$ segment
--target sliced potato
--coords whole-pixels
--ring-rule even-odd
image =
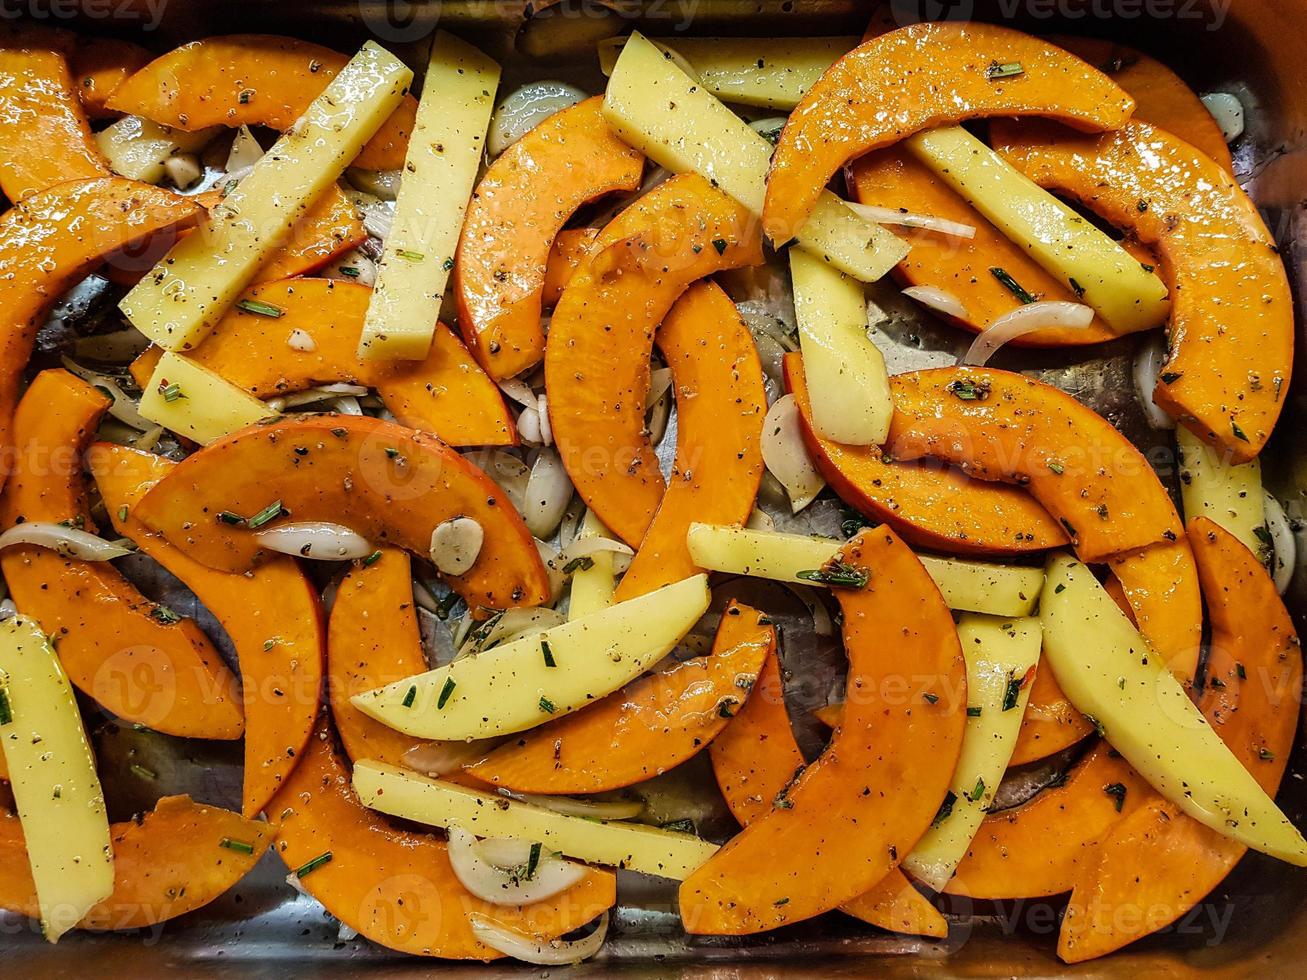
[[[352,703],[370,717],[407,734],[430,739],[453,740],[483,738],[525,730],[578,709],[620,688],[666,655],[705,612],[710,600],[706,575],[700,574],[584,617],[452,662],[448,665],[352,697]]]
[[[1041,601],[1044,653],[1061,688],[1075,707],[1098,722],[1108,742],[1162,795],[1196,820],[1220,834],[1298,866],[1307,866],[1307,842],[1212,728],[1185,691],[1086,566],[1066,554],[1056,554],[1049,559]]]
[[[1165,321],[1169,307],[1167,286],[1160,279],[1103,232],[1032,181],[962,127],[949,127],[913,135],[903,143],[909,151],[1029,255],[1052,276],[1063,281],[1119,335],[1160,326]]]
[[[598,612],[611,606],[616,587],[614,569],[614,556],[612,552],[602,551],[590,555],[588,564],[584,562],[572,573],[568,613],[569,621]],[[594,512],[587,509],[582,521],[579,538],[603,537],[611,538],[612,534],[602,523]]]
[[[818,570],[835,556],[844,542],[833,539],[722,525],[693,523],[686,538],[695,564],[716,571],[819,586],[825,584],[798,573]],[[925,555],[918,555],[951,609],[984,613],[996,616],[1028,616],[1034,611],[1044,579],[1044,569]]]
[[[360,358],[423,360],[431,344],[464,217],[485,149],[485,141],[500,76],[500,66],[473,46],[441,30],[434,39],[395,208],[391,233],[387,237],[359,344]]]
[[[38,898],[43,932],[48,941],[55,942],[80,921],[90,908],[112,894],[114,883],[112,847],[103,794],[73,691],[52,647],[36,621],[15,616],[0,624],[0,738]]]
[[[1014,750],[1030,691],[1031,670],[1039,663],[1042,633],[1038,617],[1004,618],[965,613],[958,622],[958,632],[966,664],[968,713],[961,754],[957,763],[947,803],[932,826],[903,862],[905,869],[936,891],[942,891],[967,851],[988,810]]]
[[[139,407],[141,416],[203,445],[254,423],[278,414],[275,410],[208,368],[185,356],[165,350],[144,389]]]
[[[512,800],[492,792],[482,792],[457,784],[424,776],[384,763],[366,759],[355,764],[352,784],[361,802],[372,809],[397,817],[439,827],[458,826],[481,837],[511,839],[541,843],[545,848],[584,861],[682,880],[703,864],[718,850],[718,846],[690,834],[675,832],[647,825],[566,815],[535,805]]]
[[[1207,445],[1185,427],[1181,426],[1176,429],[1180,469],[1181,498],[1186,522],[1204,515],[1234,536],[1254,554],[1266,561],[1268,544],[1264,495],[1259,457],[1245,464],[1234,464],[1219,450]]]
[[[638,32],[627,41],[617,60],[604,97],[604,115],[621,137],[654,161],[676,173],[697,172],[760,217],[763,206],[767,173],[773,146]],[[879,279],[907,254],[907,245],[893,233],[859,217],[831,192],[823,192],[796,243],[854,278],[869,282]]]
[[[221,131],[217,127],[189,132],[174,129],[137,116],[124,116],[95,134],[96,142],[114,174],[151,184],[158,184],[164,179],[166,162],[176,154],[198,152]]]
[[[124,298],[119,307],[139,330],[165,350],[186,350],[196,346],[233,303],[301,217],[398,106],[412,77],[411,69],[370,40],[311,104],[298,124],[284,134],[212,211],[207,224],[178,243]]]

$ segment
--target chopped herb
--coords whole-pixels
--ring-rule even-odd
[[[245,841],[224,837],[219,842],[220,847],[239,852],[251,856],[254,852],[254,846],[250,843]]]
[[[280,641],[280,637],[274,636],[264,641],[263,646],[263,650],[266,652],[270,651],[277,646]]]
[[[572,559],[564,565],[562,571],[565,575],[573,573],[577,571],[587,571],[594,567],[594,561],[592,557],[587,555]]]
[[[660,825],[661,829],[677,832],[695,834],[696,830],[695,826],[692,820],[688,818],[681,818]]]
[[[549,644],[547,640],[541,640],[541,649],[544,663],[547,668],[555,668],[557,665]]]
[[[393,447],[386,447],[385,452],[388,458],[393,460],[399,457],[400,453],[398,449]]]
[[[0,726],[11,724],[13,720],[12,707],[10,696],[7,686],[0,687]]]
[[[1211,687],[1218,689],[1224,689],[1226,686],[1224,682],[1218,676],[1212,676],[1208,681]]]
[[[843,517],[840,527],[841,533],[845,538],[851,538],[864,528],[874,526],[871,522],[861,515],[846,507],[842,507]]]
[[[402,706],[409,709],[414,703],[417,691],[416,685],[411,685],[405,695],[402,701]]]
[[[774,907],[780,907],[784,906],[789,903],[790,899],[787,897],[783,897],[778,899],[773,902]]]
[[[282,516],[283,508],[282,500],[278,499],[245,521],[246,527],[252,531]]]
[[[338,271],[344,275],[353,278],[357,278],[360,274],[358,267],[349,267],[341,266]]]
[[[456,687],[456,682],[451,678],[447,678],[443,686],[437,701],[437,709],[444,709],[443,708]]]
[[[1085,712],[1085,718],[1094,728],[1099,737],[1106,737],[1106,728],[1100,721],[1091,715]]]
[[[1232,421],[1231,424],[1233,435],[1242,441],[1249,442],[1248,438],[1241,428],[1237,423]]]
[[[1247,678],[1247,675],[1245,667],[1240,661],[1236,665],[1236,671],[1238,676],[1241,680]]]
[[[712,244],[719,256],[724,254],[728,244],[726,240],[718,238],[713,240]]]
[[[1141,213],[1146,213],[1149,209],[1149,202],[1141,198],[1137,203],[1137,210]]]
[[[800,570],[795,576],[804,580],[835,587],[862,588],[869,583],[870,571],[846,563],[833,561],[819,569]]]
[[[1170,372],[1163,372],[1160,376],[1161,381],[1166,384],[1169,385],[1180,379],[1183,376],[1182,373]]]
[[[419,252],[407,249],[398,249],[396,254],[405,259],[410,261],[417,262],[422,261],[425,257],[424,253]]]
[[[280,319],[284,314],[285,310],[277,306],[256,300],[243,299],[236,304],[239,309],[252,314]]]
[[[157,773],[144,766],[134,763],[129,766],[132,773],[144,779],[151,780],[155,780],[159,777]]]
[[[1074,277],[1069,277],[1069,284],[1071,288],[1075,293],[1078,298],[1083,298],[1085,294],[1085,290]]]
[[[972,802],[978,802],[983,796],[985,789],[985,783],[983,777],[978,777],[972,792],[968,795],[968,799]]]
[[[995,80],[1023,75],[1025,70],[1020,62],[1014,62],[1000,63],[995,60],[985,69],[986,79]]]
[[[298,879],[302,879],[312,872],[332,861],[333,855],[331,851],[328,851],[307,862],[295,870],[294,874]]]
[[[946,794],[935,816],[932,821],[932,826],[937,826],[949,817],[953,811],[958,796],[950,789]]]
[[[365,567],[369,567],[379,561],[382,556],[382,552],[378,549],[363,559],[361,564]]]
[[[170,403],[186,397],[178,383],[168,383],[165,378],[158,386],[158,392],[163,398],[165,402]]]
[[[454,259],[451,257],[444,259],[443,268],[445,271],[449,271],[453,269],[454,263]]]
[[[542,850],[542,844],[539,842],[532,842],[524,876],[525,880],[531,880],[534,876],[538,867]]]
[[[168,624],[179,622],[183,618],[165,605],[160,604],[153,607],[151,611],[151,616],[161,623]]]
[[[129,509],[126,505],[119,507],[117,514],[120,521],[126,521],[129,516]]]
[[[921,696],[929,703],[933,705],[939,702],[939,696],[930,692],[926,692]]]
[[[1059,594],[1064,591],[1066,587],[1064,583],[1060,583],[1055,586],[1054,595]]]
[[[1050,471],[1056,475],[1062,475],[1064,472],[1064,468],[1062,464],[1055,462],[1049,462],[1047,466]]]
[[[978,706],[967,706],[966,712],[968,717],[980,717],[982,714],[982,707]]]
[[[961,378],[950,382],[945,388],[961,401],[981,401],[987,398],[990,392],[989,382],[983,381],[974,381],[968,378]]]
[[[991,267],[989,271],[997,280],[1024,304],[1030,304],[1035,302],[1035,297],[1023,287],[1004,269],[1000,267]]]
[[[217,516],[218,521],[230,525],[242,525],[246,522],[243,517],[230,511],[220,511]]]
[[[240,104],[243,105],[249,104],[255,93],[253,89],[244,89],[239,94],[238,99]]]
[[[1010,674],[1008,679],[1002,704],[1002,711],[1007,711],[1017,707],[1020,692],[1023,686],[1024,680],[1016,677]]]
[[[460,595],[452,590],[438,600],[435,613],[438,619],[442,621],[447,620],[451,611],[460,599]]]
[[[1122,812],[1127,792],[1127,788],[1123,783],[1117,782],[1104,786],[1104,792],[1114,799],[1116,812]]]
[[[1275,757],[1274,753],[1270,750],[1264,747],[1259,749],[1259,758],[1265,761],[1273,761]]]
[[[541,696],[538,703],[539,709],[545,713],[552,714],[556,712],[556,706],[548,698]]]
[[[735,714],[733,709],[739,702],[734,698],[727,697],[720,700],[718,704],[718,711],[719,717],[726,718],[733,718]]]

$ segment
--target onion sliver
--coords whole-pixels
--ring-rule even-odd
[[[535,866],[531,868],[529,853],[527,863],[511,871],[503,870],[480,856],[475,835],[451,824],[447,829],[448,852],[452,869],[462,885],[474,896],[495,905],[528,905],[550,898],[571,887],[587,874],[587,869],[582,865],[562,860],[538,850]]]
[[[1039,301],[1021,306],[999,317],[977,336],[959,363],[966,365],[983,367],[996,351],[1005,344],[1028,333],[1051,328],[1086,329],[1094,319],[1094,310],[1086,305],[1060,301]]]
[[[281,525],[256,532],[254,536],[260,546],[279,553],[318,560],[340,561],[365,558],[376,550],[368,540],[348,527],[326,522],[298,522]]]
[[[1271,545],[1271,574],[1278,592],[1283,595],[1292,580],[1297,560],[1297,544],[1290,523],[1278,499],[1268,492],[1264,492],[1266,525]]]
[[[74,343],[73,350],[76,356],[109,363],[125,363],[134,359],[150,345],[150,339],[134,328],[130,328],[102,334],[97,334],[78,338]]]
[[[931,215],[915,213],[902,209],[889,208],[852,202],[845,202],[847,206],[862,217],[879,224],[888,224],[922,229],[957,238],[973,239],[977,231],[974,226],[957,222]]]
[[[401,757],[402,764],[408,768],[425,775],[438,777],[457,771],[466,765],[484,758],[499,741],[494,739],[466,741],[431,741],[409,748]]]
[[[106,561],[131,554],[133,550],[106,540],[86,531],[56,523],[42,522],[26,522],[15,526],[0,534],[0,550],[17,545],[34,545],[52,550],[63,556],[88,561]]]
[[[497,645],[539,633],[567,622],[566,617],[552,608],[544,607],[534,608],[516,608],[507,610],[496,617],[489,631],[475,640],[474,652],[479,652]]]
[[[1135,358],[1133,368],[1133,376],[1137,397],[1151,427],[1160,430],[1170,430],[1175,428],[1175,421],[1153,401],[1153,393],[1157,385],[1160,373],[1166,361],[1165,340],[1159,335],[1142,344]]]
[[[1229,92],[1215,92],[1201,96],[1201,101],[1217,122],[1227,143],[1233,142],[1243,133],[1245,126],[1245,111],[1241,99]]]
[[[572,484],[557,452],[551,448],[543,448],[531,468],[530,476],[526,484],[523,517],[532,534],[539,538],[549,538],[557,528],[572,497],[573,489]]]
[[[563,796],[517,793],[501,787],[498,791],[500,795],[544,808],[563,815],[594,818],[601,820],[624,820],[639,816],[644,810],[644,804],[639,801],[607,801],[581,800]]]
[[[601,552],[610,552],[618,556],[630,558],[634,555],[634,551],[622,542],[608,537],[596,536],[577,537],[566,547],[545,561],[551,570],[564,574],[571,574],[566,569],[579,559]]]
[[[784,487],[790,500],[792,512],[797,513],[808,505],[826,485],[813,462],[802,439],[799,411],[793,395],[786,395],[776,401],[769,410],[764,422],[761,447],[765,467]]]
[[[520,512],[524,508],[526,487],[531,471],[521,459],[503,450],[497,449],[484,449],[465,454],[477,467],[482,470],[506,492],[516,509]]]
[[[903,294],[923,305],[942,314],[960,319],[967,319],[966,309],[956,296],[944,290],[933,286],[919,285],[909,287],[902,290]]]
[[[555,939],[543,943],[530,936],[508,929],[481,913],[469,913],[468,920],[477,939],[484,944],[510,957],[536,965],[565,965],[579,962],[595,954],[602,946],[608,930],[609,913],[605,912],[600,918],[597,928],[585,938],[571,942]]]
[[[112,401],[107,414],[124,424],[140,431],[147,431],[155,427],[155,423],[146,419],[140,414],[135,401],[124,392],[113,377],[91,370],[65,357],[61,359],[63,367],[71,373],[106,392]]]
[[[554,114],[578,103],[586,98],[586,93],[574,86],[560,81],[544,80],[523,85],[506,96],[495,109],[490,122],[486,148],[490,156],[496,157],[532,129]]]
[[[535,408],[538,403],[537,396],[530,386],[520,378],[513,377],[500,381],[499,386],[502,392],[512,400],[526,407]]]

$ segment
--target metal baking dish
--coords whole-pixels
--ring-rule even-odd
[[[602,957],[572,971],[584,976],[685,977],[882,976],[1270,977],[1307,975],[1307,874],[1255,853],[1246,858],[1216,893],[1180,925],[1103,960],[1067,968],[1054,957],[1058,902],[953,903],[950,939],[934,943],[880,933],[834,914],[745,941],[692,939],[682,934],[674,914],[674,890],[623,879],[620,910]],[[33,0],[5,8],[7,20],[16,9],[90,33],[123,35],[161,49],[187,39],[242,30],[292,34],[350,50],[369,35],[416,62],[424,39],[436,22],[482,45],[505,63],[506,86],[531,77],[567,76],[599,91],[592,43],[636,25],[652,34],[812,35],[860,32],[873,5],[865,0],[539,0],[201,0],[81,0],[82,12],[68,22],[66,7]],[[1235,148],[1237,175],[1264,212],[1300,294],[1307,267],[1307,75],[1304,71],[1307,0],[891,0],[899,21],[968,17],[1005,22],[1035,33],[1077,33],[1112,38],[1157,55],[1200,91],[1234,91],[1248,108],[1248,130]],[[252,876],[218,902],[157,930],[118,935],[71,934],[55,947],[45,944],[26,921],[0,914],[0,976],[36,980],[96,973],[107,980],[130,977],[417,976],[519,976],[534,968],[509,964],[473,965],[406,958],[357,939],[340,941],[337,923],[283,882],[284,869],[271,853]],[[149,806],[161,792],[188,792],[202,801],[239,806],[240,749],[211,743],[189,743],[111,725],[95,735],[114,819]],[[1153,454],[1164,479],[1175,480],[1167,435],[1149,431],[1135,402],[1130,374],[1134,342],[1126,340],[1088,352],[1018,352],[1000,363],[1039,374],[1094,406]],[[1307,417],[1307,387],[1299,379],[1265,461],[1268,482],[1295,519],[1307,518],[1307,454],[1294,439]],[[957,332],[924,320],[886,289],[883,299],[894,315],[887,354],[893,372],[952,361],[960,339]],[[786,633],[786,665],[802,678],[805,665],[829,671],[838,652],[799,630],[803,611],[778,588],[771,593],[777,615],[794,619]],[[1307,764],[1300,744],[1279,799],[1300,827],[1307,823]],[[1307,575],[1297,574],[1287,598],[1302,631],[1307,606]],[[157,785],[132,776],[129,759],[160,773]],[[183,596],[169,595],[170,604],[217,625]],[[786,696],[824,698],[825,691],[801,686]],[[704,783],[703,769],[690,764],[687,779]]]

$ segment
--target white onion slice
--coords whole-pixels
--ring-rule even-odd
[[[968,315],[964,306],[956,296],[944,290],[933,286],[919,285],[903,289],[902,294],[937,312],[963,320],[967,319]]]
[[[750,515],[745,525],[748,529],[767,531],[774,531],[776,527],[775,521],[771,516],[761,509],[755,508]]]
[[[1297,564],[1297,544],[1291,525],[1278,499],[1268,492],[1264,492],[1266,525],[1271,544],[1271,573],[1276,589],[1280,594],[1284,594],[1292,579]]]
[[[247,125],[241,125],[235,134],[223,168],[228,180],[237,179],[250,171],[264,155],[264,150]]]
[[[487,150],[491,157],[496,157],[528,132],[553,115],[586,99],[586,93],[577,87],[560,81],[545,80],[526,84],[513,91],[498,104],[491,118],[487,140]]]
[[[309,353],[317,350],[317,344],[313,337],[306,331],[297,327],[287,336],[287,345],[293,350]]]
[[[401,757],[401,764],[417,772],[436,777],[447,775],[483,758],[500,742],[496,739],[483,739],[468,741],[435,741],[425,742],[408,749]]]
[[[931,215],[911,212],[904,209],[889,208],[846,201],[845,204],[858,215],[877,224],[888,224],[922,229],[957,238],[968,239],[975,238],[976,227]]]
[[[556,604],[561,598],[566,582],[566,578],[555,565],[560,553],[553,545],[538,538],[534,538],[537,550],[545,567],[547,576],[550,584],[551,596],[550,602]]]
[[[52,550],[63,556],[88,561],[106,561],[132,554],[132,549],[113,543],[81,529],[48,522],[26,522],[14,526],[0,535],[0,550],[17,545],[34,545]]]
[[[646,411],[652,408],[662,396],[669,390],[672,380],[671,368],[663,367],[654,369],[650,372],[650,385],[646,400]]]
[[[465,454],[478,468],[482,470],[503,489],[519,513],[524,508],[526,487],[531,471],[520,458],[500,449],[482,449]]]
[[[978,334],[959,363],[970,366],[984,366],[996,351],[1005,344],[1028,333],[1051,328],[1086,329],[1094,320],[1094,310],[1087,305],[1060,301],[1038,301],[1023,305],[999,317]]]
[[[1233,94],[1224,92],[1216,92],[1203,95],[1200,99],[1216,121],[1227,143],[1233,142],[1243,133],[1245,126],[1245,111],[1241,100]]]
[[[454,576],[462,575],[471,569],[477,560],[484,541],[484,528],[475,520],[464,515],[444,521],[433,530],[430,542],[429,555],[432,562],[442,574]]]
[[[78,338],[74,343],[73,350],[76,356],[108,363],[124,363],[133,360],[150,345],[150,339],[134,328],[130,327],[122,330]]]
[[[544,446],[548,447],[553,445],[552,429],[548,411],[547,394],[541,393],[537,400],[537,412],[540,429],[541,440]]]
[[[339,414],[346,415],[360,416],[364,414],[356,396],[348,395],[331,398],[330,402],[331,410]]]
[[[563,570],[578,559],[602,552],[608,552],[617,557],[633,558],[634,552],[630,547],[615,539],[595,535],[575,538],[564,548],[545,560],[549,568],[563,574]]]
[[[528,384],[519,377],[503,379],[498,383],[502,392],[512,400],[525,407],[535,408],[538,403],[536,394]]]
[[[530,475],[526,485],[523,516],[529,529],[537,538],[548,538],[555,532],[572,497],[573,487],[557,451],[551,448],[544,448],[540,452],[531,468]]]
[[[260,546],[283,554],[320,560],[341,561],[367,557],[376,550],[366,538],[349,528],[338,524],[323,522],[295,522],[257,531],[254,536]]]
[[[604,911],[594,932],[582,939],[571,942],[555,939],[543,943],[530,936],[508,929],[481,913],[468,913],[468,921],[478,941],[510,957],[536,965],[564,965],[577,963],[595,954],[602,946],[608,930],[609,913]]]
[[[563,815],[587,817],[603,820],[624,820],[639,816],[644,810],[644,804],[639,801],[603,801],[575,799],[571,797],[521,793],[499,788],[498,793],[503,796],[541,807]]]
[[[512,871],[505,871],[483,858],[478,849],[476,836],[452,824],[447,827],[448,853],[452,869],[462,885],[474,896],[495,905],[528,905],[550,898],[571,887],[588,873],[584,865],[566,861],[542,851],[530,877],[525,876],[526,865]]]
[[[372,195],[383,201],[395,201],[401,184],[402,171],[398,169],[379,171],[350,167],[345,175],[349,184],[359,190]]]
[[[538,411],[531,406],[523,409],[517,420],[517,428],[519,437],[524,443],[534,446],[542,445],[543,441],[541,429],[541,417]]]
[[[124,392],[113,377],[91,370],[65,357],[60,359],[64,368],[83,380],[107,392],[112,401],[107,414],[124,424],[140,431],[146,431],[155,427],[155,423],[144,418],[139,412],[135,401]]]
[[[813,620],[815,634],[819,636],[830,636],[834,634],[834,624],[829,612],[812,587],[795,583],[783,583],[807,608]]]
[[[485,635],[463,645],[466,649],[459,649],[460,656],[470,652],[479,652],[507,642],[537,634],[566,622],[566,617],[552,608],[544,607],[508,609],[496,618],[492,627]]]
[[[394,208],[393,203],[374,199],[361,204],[360,209],[365,229],[369,235],[384,242],[388,239],[392,231],[394,216]]]
[[[1159,378],[1160,373],[1166,361],[1166,346],[1164,338],[1159,334],[1142,345],[1134,359],[1133,376],[1137,398],[1151,427],[1160,430],[1170,430],[1175,428],[1175,421],[1154,402],[1153,397]]]
[[[766,468],[784,487],[789,498],[792,512],[797,513],[806,507],[826,485],[813,462],[803,441],[798,407],[793,395],[785,395],[777,400],[768,411],[763,428],[761,449]]]

